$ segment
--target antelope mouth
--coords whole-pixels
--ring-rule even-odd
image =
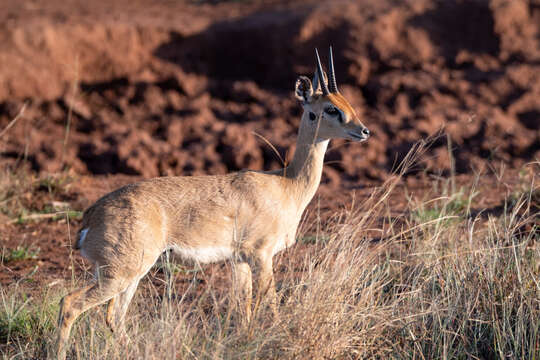
[[[369,135],[361,134],[360,134],[353,132],[347,131],[348,135],[353,139],[351,140],[358,141],[364,141],[368,139]]]

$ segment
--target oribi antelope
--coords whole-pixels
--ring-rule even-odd
[[[296,81],[295,94],[303,107],[295,154],[289,165],[282,169],[266,172],[245,170],[225,175],[211,176],[160,177],[125,186],[102,197],[85,211],[75,248],[80,249],[82,255],[94,264],[96,273],[95,280],[62,298],[58,322],[59,330],[57,349],[59,359],[65,359],[70,330],[77,317],[87,310],[108,301],[106,321],[112,330],[120,329],[129,304],[141,279],[165,251],[172,251],[180,257],[200,264],[228,260],[233,264],[233,283],[242,305],[244,319],[249,322],[251,315],[252,283],[258,296],[266,298],[275,314],[277,309],[272,263],[273,255],[295,243],[295,236],[302,214],[318,188],[322,173],[324,155],[330,139],[338,138],[360,141],[366,140],[370,134],[349,103],[337,90],[332,51],[330,47],[328,84],[316,50],[316,71],[312,82],[308,77],[300,76]]]

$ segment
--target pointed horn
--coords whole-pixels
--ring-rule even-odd
[[[333,57],[332,47],[330,45],[329,56],[329,78],[328,82],[329,88],[330,93],[337,93],[339,92],[337,86],[334,68]]]
[[[313,87],[313,91],[316,92],[318,91],[319,87],[319,80],[318,71],[315,71],[312,82]]]
[[[321,87],[323,94],[324,95],[328,95],[329,91],[327,85],[324,80],[323,70],[322,67],[318,51],[317,49],[314,50],[316,51],[317,65],[318,81]]]

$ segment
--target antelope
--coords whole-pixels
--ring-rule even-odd
[[[233,288],[241,305],[243,320],[250,322],[253,292],[255,286],[257,299],[265,298],[275,317],[277,309],[272,260],[276,253],[294,244],[296,232],[304,210],[315,194],[321,179],[324,157],[330,139],[341,138],[359,142],[367,139],[370,134],[346,99],[338,91],[334,69],[332,48],[329,49],[329,76],[324,71],[316,48],[316,69],[312,83],[307,76],[299,76],[295,85],[295,95],[303,107],[296,148],[292,161],[282,169],[266,172],[247,170],[215,176],[160,177],[125,186],[102,197],[85,211],[75,246],[85,258],[92,262],[96,271],[95,279],[83,287],[67,295],[61,300],[58,324],[57,357],[65,359],[70,330],[77,317],[86,311],[108,301],[106,322],[113,332],[119,330],[139,282],[164,252],[171,251],[180,258],[202,264],[228,260],[233,264]]]

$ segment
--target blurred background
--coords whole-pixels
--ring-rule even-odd
[[[326,64],[328,45],[334,48],[338,84],[374,135],[363,145],[335,141],[330,145],[323,181],[326,186],[338,186],[347,181],[384,180],[415,142],[431,137],[432,146],[410,174],[449,174],[453,165],[458,174],[472,173],[502,164],[511,169],[540,158],[540,0],[397,1],[385,0],[339,1],[143,1],[23,0],[2,2],[0,22],[0,165],[11,168],[26,166],[38,174],[68,170],[81,175],[125,174],[149,177],[164,175],[219,174],[244,168],[271,170],[281,166],[278,155],[254,133],[266,138],[285,159],[291,157],[301,110],[292,93],[296,76],[314,72],[314,47],[318,47]]]

